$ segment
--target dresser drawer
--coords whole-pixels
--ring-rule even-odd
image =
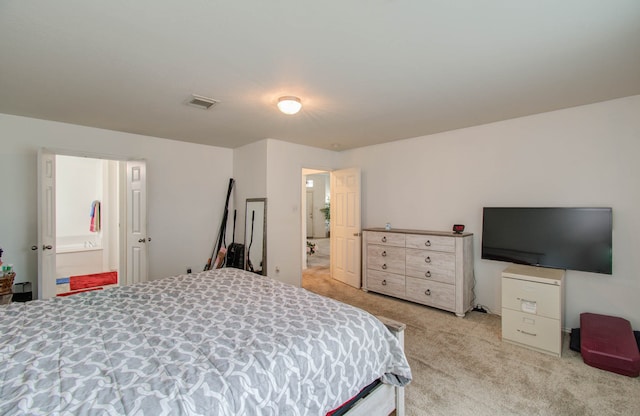
[[[406,246],[405,245],[405,234],[398,233],[382,232],[378,232],[369,231],[367,234],[367,238],[366,243],[372,243],[382,245],[402,247]]]
[[[559,320],[561,316],[561,287],[555,285],[510,278],[502,278],[502,307],[531,314]]]
[[[391,273],[404,274],[405,272],[405,250],[404,248],[371,244],[367,244],[367,269],[383,271]]]
[[[455,284],[455,255],[451,253],[446,253],[424,250],[410,249],[406,249],[406,275],[450,284]]]
[[[437,236],[427,235],[406,235],[406,247],[409,248],[424,249],[455,253],[455,246],[456,242],[454,237]]]
[[[546,317],[533,315],[526,313],[503,308],[502,311],[502,336],[504,340],[515,342],[560,355],[561,351],[561,327],[559,319],[551,319]]]
[[[371,270],[367,270],[367,289],[371,291],[387,294],[392,296],[403,297],[405,296],[405,277],[401,275]]]
[[[455,286],[438,282],[429,281],[422,279],[410,277],[406,277],[406,298],[415,302],[448,310],[455,311]]]

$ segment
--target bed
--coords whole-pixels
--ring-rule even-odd
[[[350,413],[371,415],[397,408],[397,415],[403,412],[403,387],[411,381],[411,373],[402,348],[402,328],[396,328],[396,337],[380,320],[361,310],[266,277],[230,267],[196,274],[175,276],[144,283],[43,301],[10,304],[0,310],[0,414],[214,415],[323,415],[339,407],[376,380],[382,381],[367,398],[357,403]]]

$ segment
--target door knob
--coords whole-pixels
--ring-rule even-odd
[[[35,251],[36,250],[39,248],[35,245],[33,245],[32,247],[31,245],[31,250]]]
[[[145,243],[146,241],[146,239],[144,238],[140,239],[137,241],[140,243]]]
[[[43,250],[50,250],[54,247],[51,245],[43,245]]]

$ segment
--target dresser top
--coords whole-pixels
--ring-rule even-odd
[[[442,236],[457,237],[461,237],[472,236],[474,233],[460,233],[460,234],[452,232],[434,231],[423,230],[403,229],[391,228],[389,231],[382,227],[377,228],[364,228],[363,231],[388,232],[393,233],[410,234],[429,235]]]

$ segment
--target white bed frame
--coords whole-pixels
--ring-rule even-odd
[[[404,387],[397,387],[387,384],[380,384],[366,396],[358,401],[345,415],[350,416],[388,416],[394,409],[396,412],[396,416],[404,416],[405,412]],[[407,325],[384,317],[376,316],[391,332],[399,341],[402,348],[404,349],[404,331]]]

